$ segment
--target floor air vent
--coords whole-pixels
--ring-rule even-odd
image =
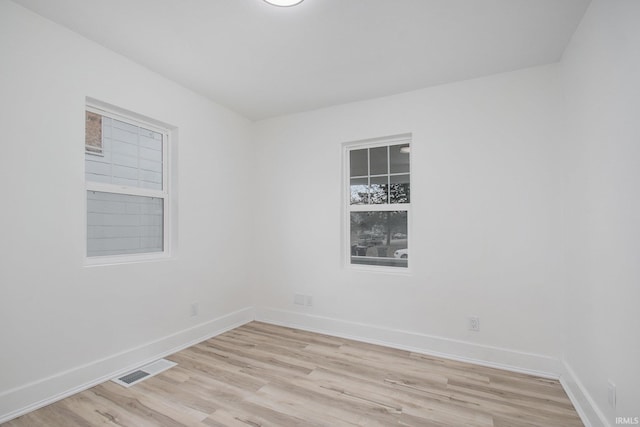
[[[165,359],[161,359],[151,363],[128,373],[118,378],[112,379],[112,381],[125,387],[130,387],[150,377],[160,373],[178,364]]]

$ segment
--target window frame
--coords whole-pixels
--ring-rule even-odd
[[[162,134],[162,189],[158,190],[126,185],[102,183],[88,180],[86,174],[86,154],[102,157],[104,153],[100,153],[88,151],[86,144],[83,159],[84,185],[84,225],[83,229],[84,245],[84,266],[111,265],[168,259],[171,254],[171,192],[170,188],[171,178],[171,149],[172,129],[168,126],[138,114],[115,107],[104,105],[100,102],[87,100],[83,113],[90,112]],[[87,195],[89,191],[135,196],[159,198],[163,200],[163,251],[129,254],[107,255],[88,256],[88,208]]]
[[[408,262],[406,267],[396,266],[386,266],[362,264],[352,264],[351,259],[351,212],[406,212],[407,218],[407,250],[411,254],[412,230],[412,211],[413,191],[410,190],[409,203],[351,204],[351,177],[350,152],[356,150],[391,146],[406,143],[413,151],[413,137],[411,133],[342,143],[343,175],[342,185],[343,191],[342,201],[343,213],[343,261],[345,267],[356,271],[409,275],[412,273],[412,262]],[[410,150],[409,165],[410,189],[414,186],[411,178],[413,167],[413,154]],[[388,176],[394,175],[388,170]]]

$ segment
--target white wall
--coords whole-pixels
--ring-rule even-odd
[[[557,237],[560,230],[559,141],[561,102],[556,66],[548,66],[426,89],[396,96],[262,121],[256,124],[256,195],[260,212],[255,218],[257,231],[255,293],[257,318],[381,342],[557,375],[561,346],[561,251]],[[412,275],[393,275],[354,271],[342,265],[341,143],[409,132],[413,133],[412,160],[413,233],[410,237]],[[293,305],[293,293],[313,296],[313,308]],[[481,332],[467,331],[467,315],[480,316]]]
[[[615,425],[615,417],[640,417],[640,244],[640,2],[633,0],[594,0],[587,12],[564,55],[561,66],[567,106],[568,141],[566,156],[566,172],[569,184],[566,203],[567,291],[564,306],[567,328],[565,351],[568,384],[586,405],[593,408],[589,415],[599,423]],[[607,383],[609,379],[617,385],[617,410],[610,407],[607,400]]]
[[[252,318],[255,304],[258,319],[551,375],[563,372],[563,382],[593,425],[614,424],[614,416],[639,416],[640,323],[637,314],[640,272],[639,180],[640,116],[639,2],[632,0],[594,0],[561,63],[259,122],[252,123],[8,1],[0,0],[0,124],[3,131],[0,160],[0,421],[55,395]],[[84,268],[84,108],[86,95],[178,127],[176,206],[177,251],[172,261]],[[371,274],[342,266],[341,144],[348,141],[413,132],[411,275]],[[618,410],[608,408],[605,383],[610,379],[618,386]],[[294,292],[314,297],[312,308],[293,305]],[[465,321],[470,314],[481,317],[481,332],[468,332]],[[199,302],[200,316],[190,317],[190,303]]]
[[[189,342],[204,335],[252,318],[245,257],[240,256],[249,245],[250,209],[246,194],[251,183],[249,156],[250,122],[159,76],[8,1],[0,0],[0,121],[2,132],[0,165],[0,419],[15,410]],[[86,95],[175,126],[178,130],[176,208],[178,251],[171,261],[96,267],[84,267],[84,111]],[[190,318],[190,303],[199,302],[200,316]]]

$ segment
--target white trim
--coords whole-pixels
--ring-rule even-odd
[[[379,212],[400,211],[409,212],[410,204],[368,204],[351,205],[347,208],[351,212],[367,212],[372,211]]]
[[[169,195],[163,191],[159,190],[146,189],[138,187],[124,186],[87,181],[85,185],[87,191],[109,193],[146,197],[155,198],[160,198],[165,199]]]
[[[141,345],[51,376],[4,392],[0,396],[0,424],[60,400],[126,373],[138,367],[173,354],[184,349],[250,322],[254,319],[253,307],[247,307]]]
[[[368,324],[272,308],[260,307],[256,309],[256,320],[268,323],[300,329],[414,352],[484,366],[551,379],[559,379],[562,368],[560,360],[555,357],[486,345],[402,330],[394,329]]]
[[[351,241],[350,216],[351,212],[407,212],[407,249],[411,252],[413,214],[412,213],[412,203],[376,204],[370,204],[352,205],[350,187],[350,166],[349,155],[350,151],[359,149],[383,147],[405,143],[411,145],[413,144],[413,133],[407,133],[389,136],[341,143],[342,167],[342,200],[341,204],[342,214],[342,264],[344,268],[366,272],[412,275],[412,262],[408,260],[408,267],[400,267],[351,264]],[[413,168],[413,155],[409,156],[409,176],[411,176]],[[407,173],[393,173],[389,169],[387,174],[383,176],[402,175],[407,175]],[[367,174],[367,178],[378,176]],[[410,182],[412,188],[414,183]]]
[[[590,394],[579,379],[575,372],[564,359],[562,363],[563,372],[560,377],[560,382],[580,417],[585,427],[611,427],[611,425]]]
[[[344,148],[351,150],[361,148],[373,148],[390,145],[398,145],[397,143],[412,143],[413,133],[407,133],[383,137],[380,137],[368,139],[358,140],[350,142],[345,142],[342,144]]]
[[[171,255],[167,251],[159,252],[154,252],[134,254],[110,255],[85,257],[84,267],[106,266],[124,264],[167,260],[171,259]]]
[[[0,424],[122,375],[140,366],[170,355],[196,344],[255,320],[278,325],[390,347],[503,370],[559,380],[586,427],[612,427],[569,365],[554,357],[468,342],[414,332],[388,328],[362,323],[271,308],[247,307],[142,345],[4,392],[0,396]]]
[[[404,268],[400,267],[378,266],[374,265],[358,264],[352,264],[347,262],[346,267],[352,270],[362,272],[366,272],[376,274],[383,274],[403,276],[411,276],[414,274],[409,267]]]
[[[171,168],[173,132],[175,128],[145,116],[116,107],[88,97],[85,103],[85,110],[148,130],[162,134],[162,189],[158,190],[88,181],[85,176],[84,213],[83,236],[85,250],[84,257],[84,266],[112,265],[170,259],[172,248],[172,203],[171,174],[175,172]],[[88,237],[87,232],[87,191],[91,191],[156,198],[163,200],[163,251],[135,254],[125,254],[101,256],[87,256]]]
[[[164,134],[168,131],[170,127],[165,125],[158,121],[133,112],[127,111],[118,107],[105,104],[98,101],[87,98],[85,107],[85,111],[89,111],[99,115],[111,118],[139,127],[159,133]]]

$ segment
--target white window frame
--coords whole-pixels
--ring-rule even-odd
[[[411,208],[414,192],[410,192],[410,203],[364,204],[351,204],[350,177],[350,152],[354,150],[390,146],[405,143],[412,147],[412,141],[413,137],[411,133],[392,136],[343,143],[343,209],[344,213],[343,220],[343,251],[344,267],[358,271],[363,271],[407,275],[412,273],[412,264],[409,260],[407,267],[401,267],[355,264],[351,263],[351,212],[384,212],[400,211],[407,213],[407,249],[411,255],[412,229],[412,215]],[[410,154],[409,161],[410,189],[414,188],[411,177],[413,169],[413,155]]]
[[[170,182],[171,142],[172,132],[168,126],[134,113],[110,106],[104,105],[98,101],[86,101],[85,111],[91,112],[136,126],[160,133],[163,137],[162,156],[163,161],[162,176],[162,190],[158,190],[122,185],[94,182],[87,180],[85,174],[84,203],[84,258],[86,266],[121,264],[168,259],[171,254],[171,217]],[[88,220],[87,195],[88,191],[112,193],[126,195],[159,198],[163,199],[163,251],[145,253],[97,256],[88,256],[87,246],[88,242],[87,227]],[[85,145],[85,153],[91,155],[102,156],[102,153],[87,152]]]

